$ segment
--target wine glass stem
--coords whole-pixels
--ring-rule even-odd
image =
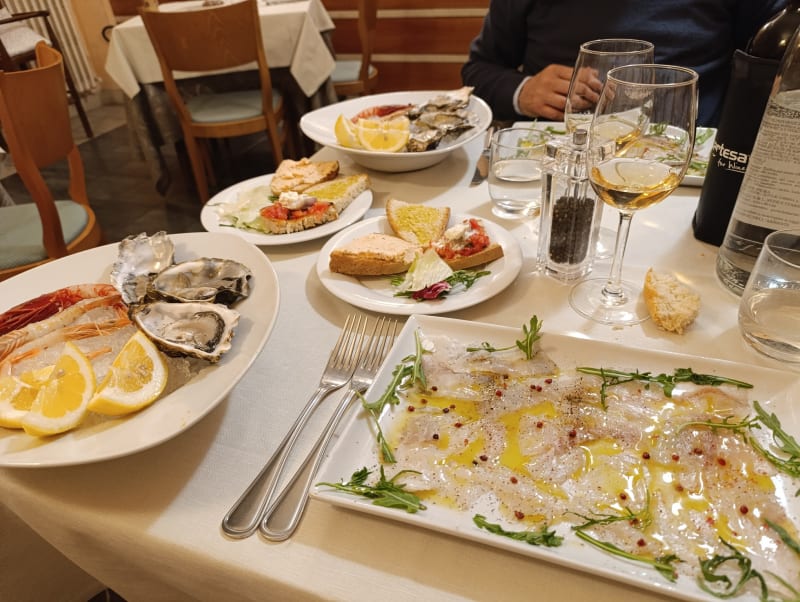
[[[627,244],[630,227],[633,214],[620,211],[619,224],[617,232],[615,248],[610,273],[602,292],[606,304],[611,305],[623,304],[626,300],[622,285],[622,269],[624,256]]]

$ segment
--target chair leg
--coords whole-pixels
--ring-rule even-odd
[[[209,194],[204,161],[203,152],[199,146],[198,141],[186,132],[184,132],[184,143],[189,157],[197,191],[200,200],[204,205],[209,199]]]

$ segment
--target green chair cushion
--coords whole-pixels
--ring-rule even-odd
[[[359,73],[361,65],[361,60],[336,60],[335,67],[333,72],[331,75],[331,79],[334,84],[337,83],[355,81],[359,79]],[[372,76],[376,73],[376,69],[373,65],[369,65],[369,75]]]
[[[261,90],[242,91],[202,94],[193,97],[186,101],[186,105],[194,122],[201,123],[214,123],[252,118],[262,114]],[[281,100],[281,93],[273,88],[273,109],[277,108]]]
[[[34,263],[49,258],[42,243],[42,227],[38,211],[34,203],[24,203],[16,205],[0,207],[0,270]],[[70,200],[58,200],[56,205],[65,239],[68,244],[75,240],[84,230],[88,222],[88,214],[83,206]]]

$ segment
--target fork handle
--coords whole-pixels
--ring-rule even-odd
[[[299,524],[308,500],[308,494],[318,468],[325,454],[328,445],[340,421],[359,391],[351,388],[342,400],[314,446],[286,486],[269,506],[264,515],[260,527],[261,534],[270,541],[284,541],[291,536]]]
[[[244,538],[250,536],[257,530],[267,505],[274,493],[281,473],[297,438],[314,410],[324,397],[341,386],[320,385],[308,402],[275,452],[252,482],[223,518],[221,526],[224,532],[228,535],[235,538]]]

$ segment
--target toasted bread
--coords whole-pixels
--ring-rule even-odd
[[[367,189],[370,183],[369,177],[365,174],[357,174],[355,175],[338,177],[334,179],[307,188],[304,193],[315,197],[319,200],[333,203],[339,213],[348,207],[355,198]]]
[[[390,198],[386,205],[386,212],[388,221],[395,234],[407,242],[425,247],[442,236],[447,226],[450,215],[450,209],[446,207],[432,207],[424,205],[408,203],[397,199]]]
[[[335,178],[339,172],[339,161],[313,162],[306,158],[298,160],[285,159],[279,164],[270,183],[271,192],[276,196],[283,192],[302,192],[312,186]]]
[[[459,270],[466,269],[482,265],[503,257],[503,249],[498,243],[492,243],[481,251],[472,255],[464,256],[458,256],[443,260],[454,270]]]
[[[698,314],[700,307],[700,296],[680,282],[672,274],[657,273],[650,267],[645,277],[643,294],[648,311],[655,324],[661,329],[680,334],[694,321]]]
[[[329,259],[329,268],[333,272],[357,276],[367,276],[390,275],[407,271],[416,257],[421,253],[421,248],[391,235],[376,233],[371,233],[364,236],[354,239],[343,245],[332,250]]]
[[[278,200],[270,206],[264,207],[259,213],[259,217],[253,227],[267,233],[278,234],[288,234],[312,228],[337,219],[339,214],[334,205],[329,202],[314,201],[313,205],[304,207],[297,211],[287,208]],[[270,210],[274,210],[271,215]]]

